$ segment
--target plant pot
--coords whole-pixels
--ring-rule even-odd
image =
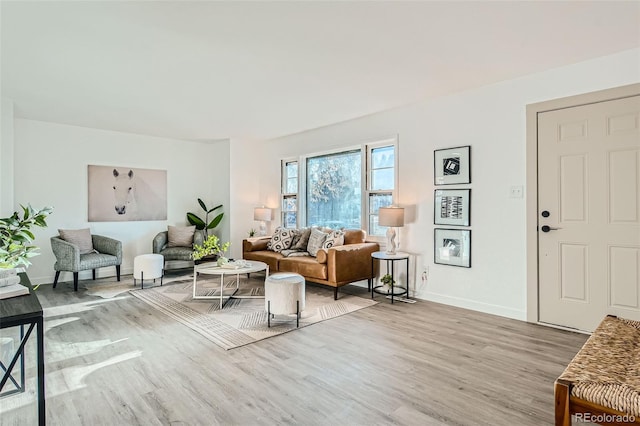
[[[388,284],[382,284],[381,288],[380,289],[381,291],[389,293],[392,291],[392,286],[391,286]]]

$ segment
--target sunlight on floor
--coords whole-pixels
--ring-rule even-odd
[[[115,340],[105,339],[90,341],[74,342],[57,340],[54,333],[49,333],[54,329],[67,326],[81,320],[81,314],[90,311],[103,304],[119,300],[126,297],[116,297],[108,299],[99,300],[46,308],[43,310],[45,319],[45,383],[46,399],[66,393],[75,391],[86,387],[86,378],[92,373],[104,368],[143,356],[142,351],[136,350],[113,356],[105,360],[86,365],[67,366],[56,370],[56,364],[61,363],[68,364],[76,362],[80,364],[86,364],[89,355],[98,353],[107,347],[128,340],[127,338]],[[32,352],[36,350],[33,344],[25,349],[25,392],[12,395],[0,399],[0,414],[24,406],[35,403],[37,385],[36,380],[35,357]],[[16,346],[18,328],[3,330],[2,336],[4,340],[13,339]],[[14,377],[19,380],[19,363],[14,370]],[[9,383],[4,390],[10,390]],[[8,364],[7,360],[3,359],[3,363]]]
[[[58,371],[47,372],[45,377],[46,385],[45,391],[47,400],[68,392],[72,392],[86,387],[85,378],[90,374],[100,369],[142,356],[142,351],[133,351],[112,357],[104,361],[89,365],[64,368]],[[0,399],[0,414],[24,406],[35,403],[37,386],[35,376],[25,378],[25,384],[26,390],[25,392]],[[34,370],[27,368],[28,371]]]

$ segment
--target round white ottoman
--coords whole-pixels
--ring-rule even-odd
[[[270,327],[270,320],[273,315],[287,315],[296,314],[296,327],[299,327],[300,314],[305,308],[305,281],[304,277],[296,273],[276,273],[268,276],[265,281],[265,308],[268,314],[268,327]]]
[[[136,284],[136,279],[140,279],[142,288],[144,288],[144,279],[153,279],[160,278],[162,286],[164,259],[163,255],[158,254],[145,254],[134,257],[134,271],[133,275],[134,281],[134,287]]]

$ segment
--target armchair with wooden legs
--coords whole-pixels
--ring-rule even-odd
[[[76,245],[62,239],[59,236],[51,237],[51,246],[56,259],[54,266],[56,272],[53,287],[56,287],[59,277],[61,271],[73,272],[74,287],[74,291],[78,291],[78,275],[80,271],[91,270],[94,281],[96,276],[95,269],[110,266],[116,266],[117,281],[120,281],[120,266],[122,262],[122,242],[108,237],[97,235],[91,235],[94,250],[90,253],[82,254],[80,248]]]

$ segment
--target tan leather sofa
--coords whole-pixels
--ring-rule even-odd
[[[366,234],[364,230],[345,230],[344,245],[318,251],[317,257],[308,256],[294,257],[286,257],[281,254],[266,249],[271,237],[243,239],[243,259],[261,261],[268,265],[270,273],[277,272],[292,272],[299,273],[308,281],[334,287],[334,299],[337,300],[338,288],[347,284],[366,279],[369,280],[373,278],[371,253],[379,251],[379,244],[371,242],[365,242]]]

